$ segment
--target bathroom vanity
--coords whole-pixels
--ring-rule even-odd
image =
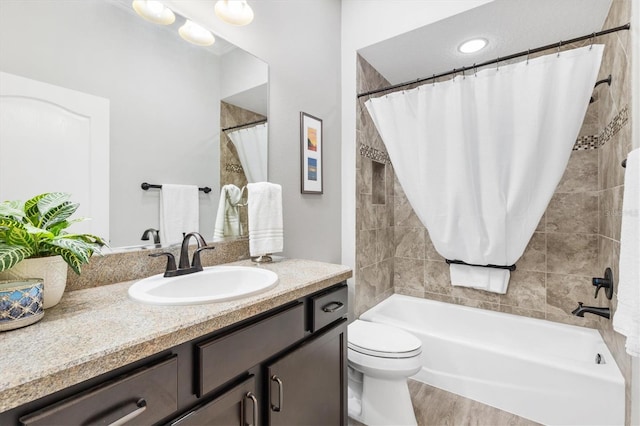
[[[133,424],[220,425],[347,424],[346,370],[347,366],[347,288],[345,280],[352,275],[348,267],[304,260],[283,260],[261,267],[277,272],[280,282],[276,287],[262,294],[234,301],[192,306],[161,306],[143,305],[128,299],[125,293],[132,282],[121,283],[67,293],[60,306],[46,312],[40,324],[0,335],[4,352],[0,362],[3,378],[0,382],[0,424],[48,425],[53,424]],[[233,265],[252,265],[248,260]]]

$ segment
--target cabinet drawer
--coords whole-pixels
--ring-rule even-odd
[[[81,424],[85,425],[104,424],[110,424],[122,420],[129,420],[136,424],[151,424],[164,418],[177,410],[178,365],[176,356],[161,362],[141,368],[66,399],[20,418],[21,425],[62,425]]]
[[[231,333],[197,345],[196,349],[199,363],[198,380],[198,393],[199,397],[216,388],[301,339],[304,337],[304,304],[301,302],[285,310]]]
[[[347,315],[348,293],[348,286],[345,284],[338,287],[334,287],[328,291],[311,297],[310,310],[311,310],[310,321],[310,330],[314,332],[342,317]]]

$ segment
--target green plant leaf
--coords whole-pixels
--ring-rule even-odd
[[[7,244],[0,243],[0,272],[11,268],[24,259],[32,255],[32,251],[27,247],[7,245]]]
[[[25,230],[30,234],[34,235],[37,238],[53,239],[55,237],[54,233],[49,231],[45,229],[39,228],[30,224],[31,223],[25,223],[24,226]]]
[[[24,214],[29,218],[38,217],[40,213],[38,209],[38,201],[49,195],[49,193],[43,193],[26,201],[24,205]]]
[[[21,229],[25,229],[25,225],[23,223],[16,220],[12,218],[6,217],[0,217],[0,228],[4,228],[8,230],[15,228]]]
[[[42,243],[47,246],[47,248],[53,252],[55,252],[52,246],[58,247],[70,251],[83,263],[87,263],[95,248],[95,245],[81,240],[65,238],[66,237],[59,237]]]
[[[42,216],[40,227],[46,229],[52,226],[64,221],[74,213],[78,208],[80,204],[67,201],[59,205],[50,209],[47,213]]]
[[[25,203],[25,208],[28,218],[33,216],[31,204],[34,202],[36,203],[37,210],[41,216],[45,216],[51,209],[57,207],[65,202],[70,198],[70,194],[66,193],[59,192],[49,193],[42,194],[33,198]]]
[[[50,254],[55,254],[60,255],[76,274],[80,275],[81,271],[81,266],[84,262],[71,250],[59,246],[53,245],[49,245],[50,250],[49,251]]]
[[[9,229],[5,235],[5,240],[7,244],[17,246],[27,247],[32,249],[34,245],[35,241],[33,236],[27,232],[25,228],[14,227]]]
[[[0,204],[0,217],[7,217],[12,218],[16,220],[22,220],[25,216],[22,203],[19,201],[5,201]]]

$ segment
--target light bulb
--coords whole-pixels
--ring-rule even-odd
[[[132,6],[136,13],[146,20],[157,24],[166,25],[170,25],[175,21],[175,17],[174,13],[160,2],[155,0],[133,0]]]
[[[178,31],[181,37],[185,40],[193,44],[201,46],[207,46],[211,45],[215,42],[215,38],[211,32],[199,25],[187,19],[184,25],[181,26]]]
[[[217,16],[224,21],[231,24],[241,26],[246,25],[252,22],[254,15],[252,8],[248,4],[246,0],[218,0],[214,9]]]

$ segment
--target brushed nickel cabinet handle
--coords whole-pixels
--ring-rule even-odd
[[[256,397],[252,392],[248,392],[245,396],[245,398],[251,399],[253,408],[252,413],[253,417],[251,423],[245,422],[246,426],[257,426],[258,424],[258,402]]]
[[[328,313],[332,313],[337,311],[343,308],[344,304],[340,302],[335,301],[329,303],[325,305],[321,308],[324,312]]]
[[[119,426],[123,425],[142,414],[147,408],[147,404],[145,398],[140,398],[136,403],[137,409],[115,421],[109,424],[109,426]]]
[[[271,403],[271,407],[272,411],[276,412],[280,412],[282,410],[283,404],[283,384],[282,380],[275,375],[272,375],[271,380],[276,382],[278,385],[278,405],[272,404]]]

